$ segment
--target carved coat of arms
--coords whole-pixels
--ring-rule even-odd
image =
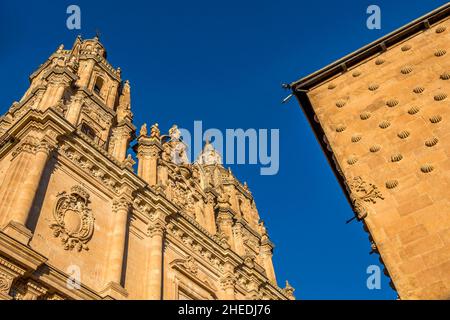
[[[87,244],[93,235],[95,219],[89,207],[89,194],[79,186],[73,186],[70,194],[63,192],[58,194],[56,204],[53,212],[54,222],[50,224],[50,228],[53,230],[53,234],[56,238],[60,238],[65,250],[71,250],[75,249],[79,252],[83,250],[89,250]]]

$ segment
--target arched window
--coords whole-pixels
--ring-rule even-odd
[[[94,87],[94,92],[98,95],[100,95],[100,93],[104,83],[104,81],[100,76],[96,78],[96,81]]]

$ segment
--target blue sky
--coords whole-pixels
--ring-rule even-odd
[[[262,0],[230,1],[53,1],[0,1],[0,88],[0,112],[4,113],[14,100],[19,100],[28,86],[28,76],[63,42],[68,48],[79,34],[86,38],[93,37],[98,28],[101,33],[101,40],[107,49],[109,63],[122,68],[123,77],[130,80],[132,87],[132,106],[136,125],[158,122],[164,132],[174,123],[191,130],[195,120],[202,120],[204,129],[251,128],[280,129],[280,170],[276,176],[261,176],[258,165],[233,165],[233,172],[243,181],[247,181],[275,245],[274,261],[279,284],[283,286],[286,278],[295,287],[297,299],[396,299],[396,293],[389,288],[387,278],[383,276],[382,290],[367,290],[367,266],[379,263],[377,255],[369,255],[370,243],[360,223],[344,224],[353,214],[295,99],[284,105],[279,102],[288,94],[281,89],[281,83],[297,80],[445,3],[445,0],[307,1],[268,1]],[[71,4],[79,4],[82,14],[82,30],[67,30],[66,25],[66,7]],[[381,7],[382,30],[366,29],[366,9],[371,3]]]

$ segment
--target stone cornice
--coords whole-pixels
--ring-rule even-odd
[[[232,264],[237,271],[239,270],[248,276],[252,275],[257,277],[261,283],[267,283],[267,286],[275,291],[284,298],[287,299],[287,298],[282,291],[282,289],[269,282],[268,278],[262,273],[264,272],[263,268],[255,263],[255,268],[252,269],[245,266],[243,258],[230,249],[224,249],[220,244],[220,242],[216,236],[212,236],[205,230],[192,218],[184,214],[178,214],[175,220],[169,220],[172,225],[169,229],[175,226],[178,231],[174,231],[180,235],[176,238],[170,229],[168,233],[170,241],[174,241],[188,250],[188,252],[193,249],[187,245],[190,241],[185,242],[180,239],[188,235],[192,240],[192,244],[198,243],[201,246],[206,250],[212,253],[223,263],[228,262]],[[203,237],[199,238],[197,230],[201,231]],[[205,258],[205,255],[200,254],[201,257]],[[214,264],[210,265],[217,268]],[[200,244],[199,239],[201,239]]]
[[[39,68],[30,75],[29,78],[30,84],[36,76],[51,64],[52,62],[51,58],[53,58],[53,56],[49,58],[49,59],[39,66]]]
[[[8,256],[21,264],[24,269],[31,270],[35,270],[47,261],[47,258],[46,258],[29,247],[21,243],[0,231],[0,246],[2,255]]]
[[[45,264],[33,273],[32,277],[36,280],[58,292],[72,299],[77,300],[101,300],[102,298],[99,293],[93,290],[86,286],[81,283],[79,289],[75,290],[68,288],[67,284],[71,277],[67,274],[61,271],[57,268],[49,264]]]

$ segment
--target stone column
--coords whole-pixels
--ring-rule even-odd
[[[273,245],[268,238],[264,239],[261,242],[260,253],[264,268],[266,272],[268,278],[272,283],[276,285],[277,283],[272,259],[273,253]]]
[[[163,283],[162,279],[163,277],[163,273],[162,269],[163,265],[163,249],[164,237],[166,226],[162,213],[160,213],[158,218],[151,222],[150,226],[148,230],[148,235],[150,239],[150,248],[149,261],[148,265],[147,272],[149,272],[147,284],[147,291],[146,298],[149,300],[162,300],[162,295],[163,289],[162,287]]]
[[[226,236],[229,244],[232,249],[235,250],[235,246],[233,232],[232,228],[233,224],[233,213],[230,207],[229,196],[225,194],[218,198],[218,203],[216,207],[217,213],[217,221],[218,231]]]
[[[110,282],[114,282],[120,285],[122,278],[122,270],[124,258],[126,237],[127,235],[127,226],[130,203],[124,198],[114,201],[113,206],[113,228],[109,250],[108,274],[107,281]]]
[[[234,239],[234,243],[235,247],[237,253],[241,256],[245,255],[244,241],[243,236],[243,229],[244,227],[241,219],[237,220],[233,228]]]
[[[82,106],[83,102],[83,95],[81,91],[80,91],[73,98],[66,115],[67,120],[72,124],[72,125],[77,126]]]
[[[95,60],[94,59],[90,59],[86,61],[86,67],[84,67],[81,71],[79,75],[79,79],[77,82],[77,86],[81,88],[87,88],[89,84],[95,64]]]
[[[38,109],[41,110],[45,110],[58,104],[58,103],[63,97],[65,89],[68,87],[73,79],[65,72],[60,72],[52,74],[49,78],[47,87]]]
[[[258,280],[253,276],[248,285],[248,291],[247,298],[250,300],[258,300],[261,298],[260,289],[260,285]]]
[[[204,211],[206,228],[210,233],[214,235],[217,232],[215,215],[214,208],[215,198],[213,194],[207,192],[207,196],[206,201],[204,207]]]
[[[0,189],[0,208],[2,215],[7,218],[3,222],[8,224],[4,231],[18,240],[27,243],[32,234],[25,226],[27,222],[29,214],[50,154],[56,143],[51,143],[32,136],[27,136],[19,146],[13,153],[13,159],[11,165]]]
[[[220,297],[221,300],[235,300],[235,285],[236,279],[233,266],[229,263],[227,262],[224,266],[224,272],[222,277],[220,281],[221,290]]]
[[[157,173],[158,167],[158,160],[162,151],[161,143],[147,136],[141,135],[138,139],[137,153],[138,161],[138,175],[151,186],[157,185],[158,181],[158,177]]]
[[[110,146],[110,152],[112,156],[116,158],[119,162],[123,162],[126,158],[127,150],[133,134],[134,130],[132,126],[125,122],[118,124],[117,128],[113,128],[112,139]]]

